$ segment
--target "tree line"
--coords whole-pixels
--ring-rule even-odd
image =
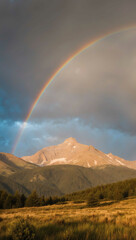
[[[63,197],[50,197],[46,198],[43,196],[39,196],[35,190],[27,197],[23,194],[22,194],[17,191],[16,190],[15,194],[10,194],[3,190],[1,191],[0,192],[0,209],[8,209],[15,208],[30,207],[34,207],[50,205],[55,204],[60,202],[61,203],[66,201],[67,200]]]
[[[86,200],[91,202],[91,199],[95,201],[99,200],[99,201],[104,199],[105,200],[122,200],[128,197],[135,196],[136,196],[136,179],[132,179],[130,180],[120,181],[120,182],[104,185],[99,186],[85,190],[74,193],[65,196],[68,200],[79,201],[79,200],[82,201]]]
[[[87,201],[89,206],[94,205],[95,205],[102,200],[122,200],[128,197],[135,196],[136,196],[136,179],[130,179],[132,180],[128,180],[110,184],[104,185],[99,186],[82,191],[66,195],[63,197],[50,197],[46,198],[43,196],[39,196],[35,189],[27,198],[24,194],[20,194],[17,190],[14,194],[10,194],[5,191],[4,190],[0,191],[0,209],[20,208],[25,207],[34,207],[50,205],[58,203],[62,203],[68,200],[73,201],[78,201],[76,202],[83,201]]]

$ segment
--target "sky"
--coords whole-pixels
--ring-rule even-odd
[[[40,149],[47,146],[59,144],[69,137],[74,137],[79,142],[84,144],[91,145],[106,153],[112,152],[114,154],[129,160],[136,160],[136,77],[136,1],[132,0],[116,0],[112,1],[106,0],[71,0],[67,1],[61,0],[0,0],[0,152],[11,152],[15,145],[16,140],[23,123],[27,116],[34,101],[46,82],[59,66],[70,56],[84,45],[96,39],[100,39],[72,60],[55,78],[45,91],[37,104],[28,121],[21,137],[19,140],[14,153],[17,156],[31,155]]]

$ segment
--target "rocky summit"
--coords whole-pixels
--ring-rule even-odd
[[[131,168],[136,169],[136,161],[128,161],[124,159],[114,155],[112,153],[106,154],[90,145],[90,146],[79,143],[75,139],[71,137],[71,138],[66,139],[63,143],[55,146],[46,147],[35,153],[34,155],[30,156],[25,156],[21,158],[25,160],[26,161],[41,166],[58,165],[63,164],[76,165],[86,167],[88,168],[93,167],[109,165],[118,166],[122,166]]]

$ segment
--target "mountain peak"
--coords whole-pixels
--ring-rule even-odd
[[[64,142],[65,143],[69,143],[73,144],[77,143],[76,139],[72,137],[67,138]]]
[[[75,138],[71,137],[69,138],[68,138],[61,144],[54,146],[47,147],[39,151],[33,155],[29,156],[21,157],[25,160],[29,162],[34,163],[41,166],[53,165],[66,164],[73,165],[77,165],[85,167],[96,167],[109,165],[118,166],[124,166],[136,169],[136,162],[130,162],[120,158],[111,154],[106,154],[90,145],[90,146],[82,144],[77,142]]]

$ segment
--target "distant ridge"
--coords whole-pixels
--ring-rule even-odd
[[[126,167],[120,166],[114,166],[110,165],[103,167],[85,168],[85,167],[70,165],[53,165],[51,166],[41,167],[37,167],[33,169],[28,169],[20,170],[15,173],[8,176],[0,176],[0,190],[5,190],[11,193],[15,193],[17,189],[18,191],[26,194],[30,194],[34,190],[36,190],[38,194],[48,196],[58,195],[59,196],[77,191],[104,184],[111,183],[123,180],[128,179],[136,178],[136,170],[130,169]]]
[[[63,164],[76,165],[85,167],[89,168],[90,167],[104,166],[109,165],[118,166],[122,166],[134,169],[136,169],[136,161],[130,161],[124,160],[124,159],[117,156],[114,156],[112,153],[106,154],[101,151],[97,150],[97,149],[90,145],[90,146],[78,143],[75,138],[70,138],[66,139],[63,143],[55,146],[46,147],[35,153],[34,155],[30,156],[25,156],[21,158],[25,160],[25,161],[36,164],[40,166],[58,165]]]
[[[31,164],[25,161],[24,160],[13,155],[8,153],[5,153],[1,152],[0,155],[0,175],[7,176],[13,174],[22,169],[32,169],[36,166],[33,164]]]
[[[17,190],[22,193],[29,194],[35,189],[38,193],[38,194],[47,196],[60,195],[71,193],[75,191],[83,190],[91,187],[114,182],[127,179],[136,178],[136,170],[128,168],[123,165],[117,166],[110,164],[88,167],[79,166],[74,164],[62,164],[61,160],[59,165],[55,165],[57,161],[52,165],[40,166],[27,162],[20,158],[18,158],[11,154],[5,153],[0,153],[0,190],[5,190],[9,192],[9,193],[13,193]],[[93,153],[102,154],[103,157],[105,154],[95,149],[95,148],[77,143],[75,139],[67,140],[61,145],[56,146],[56,150],[52,154],[49,152],[53,159],[55,153],[57,159],[58,155],[57,148],[62,146],[64,146],[64,152],[70,159],[71,153],[68,149],[73,149],[73,146],[82,149],[81,153],[77,154],[78,158],[80,155],[81,157],[85,156],[86,152]],[[65,152],[66,148],[68,152]],[[100,159],[100,155],[97,161]],[[83,159],[82,159],[81,163],[83,163]],[[83,158],[86,159],[89,161],[87,158]]]

